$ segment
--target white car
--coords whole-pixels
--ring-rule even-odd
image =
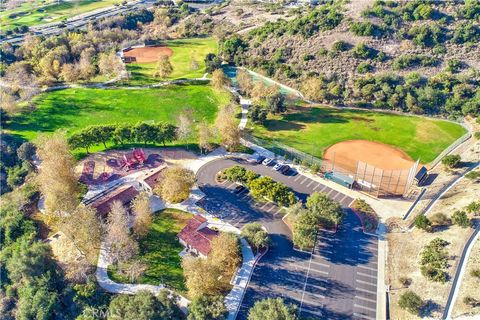
[[[266,166],[269,166],[273,161],[274,160],[270,158],[266,158],[266,159],[262,161],[262,164]]]
[[[274,170],[276,171],[280,171],[284,166],[282,163],[278,163],[274,166]]]

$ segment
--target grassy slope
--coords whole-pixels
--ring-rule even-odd
[[[83,13],[108,6],[112,6],[115,2],[120,2],[115,0],[78,0],[80,1],[63,2],[57,3],[55,0],[53,3],[46,5],[42,5],[44,1],[36,1],[33,3],[24,3],[19,7],[11,10],[7,10],[0,13],[0,20],[4,31],[11,29],[15,27],[24,25],[29,26],[57,21]],[[13,19],[7,17],[13,13],[26,13]],[[49,17],[51,19],[44,20]]]
[[[341,110],[323,107],[299,108],[285,116],[267,120],[265,126],[256,126],[254,132],[257,137],[272,139],[318,157],[321,157],[325,149],[337,142],[354,139],[361,139],[381,142],[398,147],[415,159],[420,158],[422,163],[427,163],[431,161],[442,151],[466,132],[464,128],[456,124],[445,121],[433,120],[418,117],[397,115],[357,110]]]
[[[217,53],[218,49],[217,41],[213,38],[194,38],[190,39],[183,39],[166,41],[165,44],[173,50],[173,54],[170,60],[173,66],[174,70],[170,78],[172,79],[183,78],[195,78],[202,77],[205,72],[205,67],[204,58],[209,53]],[[156,63],[145,63],[141,64],[137,63],[127,64],[127,68],[131,73],[131,77],[128,83],[136,85],[153,83],[159,81],[159,79],[152,78],[155,71]],[[192,57],[196,59],[200,67],[196,70],[191,70],[191,63]]]
[[[176,237],[179,232],[193,215],[179,210],[171,209],[166,209],[155,216],[151,229],[147,235],[139,241],[140,249],[140,255],[134,259],[144,262],[148,266],[148,270],[136,283],[140,283],[157,285],[161,283],[169,286],[181,293],[185,293],[186,289],[184,281],[183,271],[181,265],[181,259],[179,255],[183,248]],[[122,282],[128,282],[125,278],[115,273],[114,268],[110,268],[109,274],[115,281]]]
[[[185,108],[190,108],[194,109],[194,115],[197,120],[206,119],[213,122],[219,105],[227,104],[229,100],[229,94],[225,92],[220,93],[207,85],[177,85],[155,89],[134,90],[120,89],[95,89],[87,88],[59,90],[40,95],[34,101],[37,107],[34,111],[23,113],[13,118],[7,129],[12,133],[20,136],[29,140],[33,139],[41,132],[52,132],[59,129],[66,129],[68,134],[90,125],[120,123],[134,123],[145,120],[166,121],[174,123],[179,111]]]

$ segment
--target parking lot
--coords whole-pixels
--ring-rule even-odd
[[[300,174],[283,175],[266,166],[249,164],[240,160],[226,159],[211,163],[201,169],[197,177],[199,186],[207,196],[198,203],[205,209],[240,228],[246,223],[257,221],[266,227],[272,239],[272,246],[256,267],[245,295],[238,319],[247,319],[248,309],[258,300],[267,297],[283,297],[286,301],[296,304],[300,316],[318,319],[376,319],[377,239],[362,233],[360,223],[348,206],[354,199]],[[263,175],[267,175],[291,188],[301,200],[305,200],[308,195],[314,192],[324,192],[331,198],[340,203],[346,211],[346,218],[340,229],[334,234],[324,231],[320,232],[317,244],[313,253],[294,250],[291,241],[291,232],[281,219],[285,211],[272,203],[257,203],[250,198],[247,190],[234,194],[236,184],[231,182],[217,183],[214,178],[216,173],[235,164],[240,164]]]

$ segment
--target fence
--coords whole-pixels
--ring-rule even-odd
[[[432,168],[436,166],[441,160],[442,158],[451,152],[461,144],[467,140],[471,137],[471,130],[467,130],[469,131],[464,135],[458,139],[448,147],[433,160],[433,161],[429,163],[429,167]]]

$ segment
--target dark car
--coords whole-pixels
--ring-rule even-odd
[[[280,172],[283,174],[287,174],[290,170],[291,168],[289,167],[291,166],[285,165],[281,168]]]
[[[262,156],[258,156],[255,160],[256,163],[259,164],[263,162],[263,159],[264,161],[266,157]]]
[[[246,189],[243,185],[239,185],[235,187],[233,191],[234,194],[238,194],[245,190]]]

